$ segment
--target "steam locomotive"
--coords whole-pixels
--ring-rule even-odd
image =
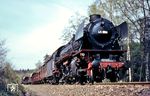
[[[67,44],[60,47],[50,56],[47,56],[43,65],[39,69],[30,76],[30,81],[29,83],[35,84],[38,83],[44,83],[57,84],[61,83],[62,84],[66,83],[71,84],[78,83],[83,84],[87,83],[102,82],[107,79],[108,80],[112,82],[114,82],[118,81],[122,79],[125,72],[126,67],[125,66],[125,61],[122,61],[123,56],[124,58],[124,53],[126,53],[126,49],[124,51],[120,43],[121,40],[127,37],[128,31],[127,24],[128,23],[124,22],[118,26],[114,26],[112,22],[104,18],[97,14],[92,14],[94,15],[90,15],[89,23],[85,25],[85,21],[84,21],[80,24],[76,33],[71,40]],[[29,79],[25,79],[25,80],[29,80]]]

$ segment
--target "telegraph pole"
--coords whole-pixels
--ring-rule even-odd
[[[149,71],[150,73],[149,69],[150,59],[149,61],[150,56],[149,58],[150,52],[150,26],[149,28],[150,24],[150,17],[146,17],[146,20],[144,34],[144,48],[145,60],[145,64],[146,68],[145,71],[146,77],[145,78],[146,82],[148,82],[150,78],[149,79],[150,75]]]
[[[150,81],[149,80],[149,65],[148,67],[149,63],[149,51],[146,56],[146,71],[145,69],[146,73],[146,82]]]
[[[130,33],[128,31],[127,44],[127,60],[129,63],[131,59],[130,48]],[[132,71],[130,66],[128,70],[129,78],[129,82],[133,81],[132,80]]]

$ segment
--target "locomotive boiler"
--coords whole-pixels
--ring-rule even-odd
[[[123,50],[121,44],[120,46],[120,41],[125,38],[127,37],[128,31],[127,24],[128,23],[124,22],[118,26],[114,26],[112,22],[104,18],[97,14],[92,14],[94,15],[90,15],[89,23],[87,24],[86,25],[84,20],[80,25],[76,33],[73,37],[67,44],[62,46],[55,51],[51,56],[49,56],[47,60],[41,68],[46,70],[38,73],[40,73],[45,72],[42,78],[38,79],[43,82],[43,80],[47,83],[49,82],[53,84],[66,83],[72,84],[77,82],[81,84],[88,83],[86,82],[92,83],[97,82],[101,82],[106,79],[110,80],[112,82],[118,81],[122,79],[120,73],[123,74],[125,69],[125,61],[120,60],[122,59],[124,55],[123,55],[126,51],[127,50]]]

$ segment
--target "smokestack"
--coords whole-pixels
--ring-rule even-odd
[[[90,20],[88,21],[92,22],[96,20],[96,19],[100,19],[101,17],[101,15],[97,14],[93,14],[91,15],[90,16]]]

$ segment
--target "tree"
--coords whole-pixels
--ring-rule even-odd
[[[40,60],[35,64],[36,66],[37,71],[42,65],[42,62]]]
[[[100,14],[101,16],[106,18],[113,22],[113,23],[118,25],[119,24],[122,22],[123,22],[124,18],[123,20],[122,17],[123,19],[122,14],[120,14],[116,5],[114,1],[112,0],[97,0],[92,4],[90,5],[88,11],[89,15],[94,14]]]
[[[4,64],[6,60],[7,48],[5,46],[5,40],[0,40],[0,69],[4,67]]]
[[[150,81],[150,75],[149,71],[150,69],[149,67],[150,61],[147,59],[150,58],[149,53],[150,55],[150,49],[148,50],[147,46],[150,46],[150,44],[147,43],[150,42],[150,39],[147,39],[146,41],[146,37],[150,37],[150,35],[148,31],[145,30],[149,30],[149,26],[148,28],[147,26],[150,21],[147,20],[149,20],[150,12],[150,1],[148,0],[135,0],[137,1],[129,0],[121,0],[124,2],[120,3],[117,3],[118,6],[120,10],[120,12],[124,14],[124,15],[130,22],[135,29],[134,34],[139,38],[138,40],[140,41],[140,45],[141,61],[142,61],[141,64],[141,68],[140,79],[138,80],[142,81],[140,80],[145,80],[148,81],[148,78]],[[143,79],[142,78],[142,76],[145,76],[145,78]],[[146,36],[147,35],[149,36]],[[143,71],[144,70],[146,71]]]
[[[68,24],[64,29],[62,33],[62,34],[61,38],[64,44],[65,44],[73,37],[73,33],[74,35],[78,29],[79,25],[86,17],[84,16],[82,16],[78,13],[75,14],[75,15],[70,18]]]
[[[5,80],[7,84],[10,83],[19,83],[19,78],[16,74],[14,70],[12,68],[12,63],[11,65],[8,61],[7,63],[6,61],[4,69],[2,70],[4,70],[4,74]]]
[[[103,9],[102,7],[101,9],[102,5],[101,7],[100,2],[94,2],[94,3],[90,5],[88,10],[88,14],[100,14],[101,16],[105,16],[106,15]]]
[[[19,79],[17,75],[14,71],[12,67],[12,63],[11,65],[6,58],[7,54],[7,48],[5,46],[5,40],[1,40],[0,43],[0,96],[19,96],[19,93],[12,93],[8,91],[6,91],[7,85],[9,83],[17,83],[19,84]],[[20,85],[19,85],[19,89],[21,92],[20,87],[21,89]]]
[[[1,73],[0,80],[0,89],[5,87],[5,83],[6,85],[5,80],[4,71],[6,58],[7,49],[5,47],[5,41],[4,40],[0,40],[0,75]]]

